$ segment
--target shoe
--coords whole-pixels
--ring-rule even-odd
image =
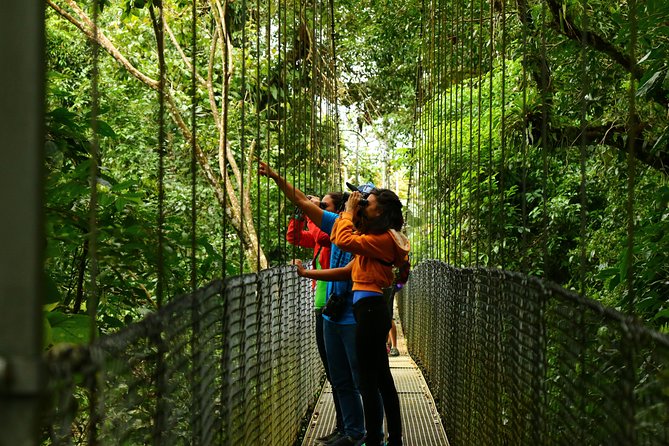
[[[345,435],[343,433],[335,429],[333,432],[324,436],[318,438],[317,437],[315,441],[319,443],[326,444],[327,444],[334,441],[335,440]]]
[[[343,436],[338,439],[334,440],[333,442],[327,443],[327,446],[357,446],[361,443],[362,439],[356,439],[350,436]]]
[[[392,347],[389,352],[389,355],[394,357],[399,356],[400,353],[396,347]]]

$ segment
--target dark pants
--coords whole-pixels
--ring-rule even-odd
[[[371,416],[379,412],[379,406],[378,392],[381,393],[388,429],[388,446],[402,446],[402,430],[399,399],[390,370],[386,347],[386,338],[391,326],[391,321],[385,301],[382,296],[372,296],[361,299],[354,306],[354,312],[357,324],[356,339],[357,352],[360,370],[360,390],[363,401],[367,435],[366,444],[375,446],[382,442],[383,438],[377,438],[383,427],[379,423],[378,417]]]
[[[331,383],[330,375],[326,353],[323,331],[323,323],[322,310],[318,309],[316,312],[316,339],[318,351],[327,376],[328,381]],[[344,433],[344,426],[340,404],[336,392],[333,392],[333,397],[336,414],[336,429],[340,432]]]

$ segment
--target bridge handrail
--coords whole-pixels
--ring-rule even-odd
[[[669,337],[645,327],[636,320],[549,282],[517,273],[494,269],[459,269],[434,260],[423,262],[416,268],[398,300],[400,314],[410,353],[423,370],[442,417],[451,445],[554,445],[561,444],[652,445],[669,444]]]
[[[215,282],[190,294],[176,298],[156,312],[116,333],[99,339],[89,346],[60,347],[47,355],[49,398],[43,424],[43,444],[257,444],[280,445],[293,444],[299,433],[300,422],[315,403],[324,375],[313,337],[315,322],[309,281],[298,278],[291,267],[279,267]]]

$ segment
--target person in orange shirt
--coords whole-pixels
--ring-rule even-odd
[[[339,278],[350,273],[353,283],[353,310],[356,321],[356,348],[360,370],[360,390],[363,401],[367,434],[365,441],[366,446],[376,446],[383,444],[382,427],[376,414],[379,410],[378,392],[381,393],[388,429],[388,446],[402,446],[402,431],[399,399],[390,370],[386,347],[386,337],[391,327],[391,319],[383,293],[394,284],[393,267],[402,265],[407,261],[410,248],[408,240],[400,231],[403,225],[402,204],[395,193],[386,189],[373,189],[364,201],[360,192],[353,192],[346,203],[345,210],[336,221],[331,234],[331,241],[339,248],[352,253],[356,256],[346,267],[330,269],[318,275],[319,279],[328,280],[325,274]],[[298,274],[310,278],[310,273],[298,265]]]

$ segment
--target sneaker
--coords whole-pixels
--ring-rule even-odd
[[[315,439],[316,442],[324,443],[328,443],[339,438],[343,436],[344,434],[336,429],[331,432],[331,433],[321,437]]]
[[[326,444],[327,444],[336,440],[345,435],[339,431],[335,429],[333,432],[324,436],[318,438],[317,437],[315,441],[319,443]]]
[[[396,347],[392,347],[389,352],[389,355],[394,357],[399,356],[400,353]]]
[[[327,446],[357,446],[360,444],[362,439],[356,439],[350,436],[343,436],[339,438],[333,441],[334,442],[327,443]]]

